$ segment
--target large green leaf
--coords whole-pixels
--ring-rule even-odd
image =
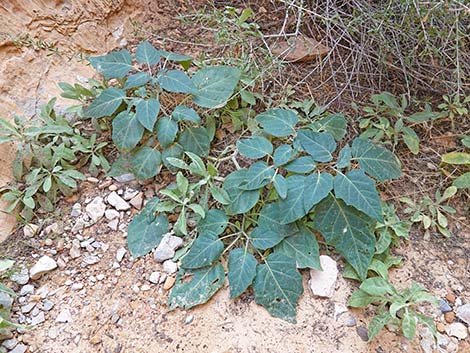
[[[244,182],[240,184],[240,188],[244,190],[256,190],[261,188],[268,184],[272,179],[274,175],[274,171],[272,166],[269,166],[266,162],[262,161],[258,161],[249,167],[246,173],[246,178]]]
[[[222,210],[216,209],[210,209],[206,214],[204,218],[199,221],[197,225],[198,231],[200,233],[210,234],[216,236],[222,234],[225,230],[227,226],[228,222],[228,218],[226,214]]]
[[[347,205],[352,206],[378,221],[383,222],[383,217],[382,212],[381,201],[375,186],[375,182],[366,175],[362,170],[356,169],[345,174],[339,173],[334,177],[334,188],[335,196],[343,200]]]
[[[454,181],[452,185],[458,188],[470,188],[470,172],[468,172],[461,175],[457,178]]]
[[[282,238],[288,237],[297,233],[299,229],[295,223],[286,224],[282,224],[281,221],[282,211],[278,203],[272,203],[268,204],[265,204],[260,213],[258,220],[258,226],[275,232]]]
[[[470,165],[470,153],[460,152],[452,152],[442,155],[442,161],[445,163],[456,165]]]
[[[274,152],[273,159],[273,163],[274,167],[278,167],[285,164],[289,162],[294,158],[297,153],[297,151],[293,149],[290,145],[284,144],[276,148]]]
[[[186,269],[194,269],[203,267],[211,265],[220,255],[224,249],[224,245],[222,241],[215,235],[211,233],[202,233],[197,236],[194,242],[193,242],[189,251],[182,259],[181,266]]]
[[[280,252],[296,260],[297,268],[306,268],[321,269],[319,258],[319,246],[314,234],[304,226],[302,226],[297,233],[282,240],[275,248],[275,252]]]
[[[168,146],[173,143],[175,139],[178,132],[178,123],[167,117],[163,117],[158,120],[156,127],[156,131],[158,139],[160,144],[164,147]]]
[[[112,123],[112,137],[113,141],[118,149],[124,151],[128,151],[133,149],[140,141],[143,135],[144,128],[139,122],[136,117],[134,113],[128,113],[127,111],[123,111],[115,117]]]
[[[168,299],[168,306],[170,310],[176,309],[178,307],[189,309],[197,305],[205,303],[224,285],[225,273],[223,266],[218,262],[216,265],[188,272],[181,270],[178,274],[174,288],[172,290]],[[189,276],[189,282],[187,279]]]
[[[136,112],[136,117],[139,122],[149,131],[153,131],[154,126],[157,119],[160,109],[160,104],[158,100],[154,99],[147,99],[149,100],[140,99],[135,106]]]
[[[255,118],[261,125],[266,132],[271,135],[277,137],[285,137],[290,135],[295,132],[295,126],[298,122],[298,118],[295,112],[291,110],[284,109],[278,108],[273,108],[275,109],[270,109],[262,113],[258,114]]]
[[[295,159],[291,162],[283,166],[285,167],[283,168],[290,172],[301,174],[309,173],[315,169],[317,164],[313,158],[314,157],[308,156],[302,156]]]
[[[361,168],[371,176],[381,182],[391,179],[395,179],[401,176],[401,166],[397,157],[391,152],[385,148],[377,145],[367,139],[357,138],[353,141],[352,148],[352,154],[354,159],[358,161]]]
[[[147,73],[143,72],[141,72],[134,74],[130,75],[127,79],[124,87],[125,89],[129,89],[142,86],[151,81],[152,77]]]
[[[159,172],[162,160],[161,159],[161,154],[158,150],[148,147],[143,147],[134,154],[131,160],[132,173],[137,177],[137,179],[143,180],[151,178],[157,175]]]
[[[330,162],[333,158],[333,153],[336,149],[337,145],[332,135],[328,133],[321,133],[308,130],[300,130],[297,135],[294,142],[297,147],[302,150],[310,154],[316,161],[321,162]]]
[[[256,268],[257,262],[253,255],[249,253],[244,249],[237,248],[230,251],[228,262],[228,276],[231,298],[235,298],[242,294],[247,289],[249,285],[251,285],[256,274]]]
[[[159,214],[155,217],[153,214],[155,206],[158,202],[158,199],[153,199],[147,203],[143,210],[139,214],[134,217],[128,227],[127,244],[132,256],[136,258],[147,254],[158,245],[163,237],[163,235],[167,233],[169,229],[169,224],[165,215]]]
[[[327,196],[333,187],[333,176],[326,172],[317,172],[310,175],[305,179],[304,198],[304,208],[307,212],[310,211],[313,206],[317,204]]]
[[[192,81],[197,90],[193,95],[193,99],[194,103],[202,107],[213,108],[224,106],[233,94],[234,90],[238,83],[241,74],[240,70],[234,67],[226,66],[209,66],[202,69],[192,76]]]
[[[317,132],[325,132],[329,133],[333,136],[336,141],[339,141],[343,139],[346,133],[346,127],[347,123],[342,113],[339,113],[323,118],[310,124],[309,127],[313,130]]]
[[[241,214],[245,213],[255,206],[258,201],[260,193],[259,190],[248,191],[240,188],[240,185],[246,181],[246,177],[247,169],[241,169],[232,173],[227,176],[224,182],[223,187],[229,196],[231,203],[226,206],[226,210],[227,214]]]
[[[104,90],[101,93],[97,98],[95,98],[91,104],[83,110],[84,116],[97,118],[102,117],[110,116],[118,109],[126,95],[126,91],[112,87]]]
[[[201,157],[205,157],[209,154],[210,140],[206,129],[202,127],[198,127],[194,128],[192,127],[188,127],[181,133],[178,140],[179,144],[183,147],[185,151],[191,152]]]
[[[286,179],[287,183],[287,197],[278,201],[280,217],[279,222],[282,224],[288,224],[293,222],[303,217],[308,213],[309,209],[306,209],[304,205],[304,197],[306,177],[301,175],[292,175]]]
[[[336,168],[341,168],[339,169],[345,168],[349,168],[351,164],[351,157],[352,159],[351,151],[351,147],[347,143],[339,152],[336,164]]]
[[[152,45],[147,41],[142,41],[137,48],[136,52],[135,57],[138,63],[145,64],[146,64],[150,67],[156,64],[160,61],[160,52]]]
[[[375,236],[373,232],[375,222],[364,214],[358,211],[354,208],[346,205],[343,201],[335,198],[331,194],[315,208],[314,217],[314,226],[323,236],[329,245],[334,246],[337,251],[350,263],[359,275],[361,279],[365,279],[375,248]]]
[[[172,118],[173,118],[177,121],[184,121],[184,120],[193,122],[199,124],[201,121],[201,119],[197,112],[193,109],[189,107],[181,105],[177,105],[174,109],[172,113]]]
[[[126,50],[118,50],[102,56],[92,57],[87,58],[91,64],[96,70],[104,75],[106,79],[115,78],[122,78],[128,74],[133,68],[132,63],[132,59],[130,53]]]
[[[258,265],[255,280],[253,286],[255,301],[266,308],[270,314],[277,317],[292,323],[296,323],[296,308],[299,298],[303,291],[302,277],[296,268],[296,264],[295,260],[281,253],[273,253],[267,257],[264,264]]]
[[[169,92],[180,93],[187,93],[187,94],[195,92],[196,89],[192,81],[188,75],[184,72],[180,70],[165,70],[160,72],[157,79],[160,86],[165,90]]]
[[[238,140],[236,144],[238,149],[241,154],[249,158],[254,159],[258,159],[263,157],[272,153],[273,149],[273,145],[269,140],[264,137],[260,136],[254,136],[256,137],[247,138]]]
[[[283,237],[277,232],[273,230],[271,230],[266,227],[259,226],[255,227],[249,235],[251,241],[254,247],[261,250],[266,250],[273,247],[282,241]]]

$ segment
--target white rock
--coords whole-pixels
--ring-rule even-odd
[[[3,341],[2,346],[9,350],[12,350],[18,343],[19,342],[15,339],[10,339]]]
[[[30,278],[29,275],[29,271],[25,268],[24,268],[19,272],[13,273],[10,279],[20,285],[24,285],[27,284]]]
[[[101,219],[105,213],[106,207],[102,197],[98,196],[97,195],[86,207],[86,211],[88,215],[95,224],[99,219]]]
[[[42,257],[37,261],[37,262],[30,270],[30,275],[31,279],[35,280],[39,279],[42,275],[53,270],[57,268],[57,264],[55,260],[50,257],[46,255]]]
[[[34,326],[43,323],[45,320],[45,314],[43,312],[39,312],[38,315],[32,317],[30,324]]]
[[[156,272],[152,272],[149,277],[149,281],[154,284],[158,284],[160,279],[160,272],[154,271]]]
[[[127,188],[124,192],[123,196],[124,200],[130,201],[128,200],[130,200],[136,196],[138,195],[139,191],[131,188]]]
[[[29,295],[34,293],[34,286],[32,285],[25,285],[21,288],[20,292],[20,296],[24,296]]]
[[[183,242],[182,238],[168,234],[166,234],[163,238],[158,246],[155,250],[154,255],[155,260],[160,263],[166,260],[173,258],[175,254],[175,250],[182,246]]]
[[[139,210],[142,208],[143,200],[143,193],[141,192],[138,194],[128,202],[132,205],[132,206],[138,210]]]
[[[79,203],[75,203],[72,207],[71,211],[70,216],[74,217],[78,217],[81,213],[81,204]]]
[[[147,284],[143,284],[140,288],[141,291],[148,291],[152,288]]]
[[[133,174],[129,173],[128,174],[124,174],[113,178],[118,182],[121,183],[126,183],[135,180],[135,176]]]
[[[166,273],[171,274],[177,272],[178,268],[176,263],[171,260],[165,260],[167,261],[163,262],[163,269]]]
[[[117,231],[118,229],[119,221],[118,219],[114,219],[109,222],[108,222],[107,226],[112,230]]]
[[[56,319],[55,321],[58,323],[68,323],[73,321],[72,316],[69,310],[67,309],[63,309],[59,314]]]
[[[75,259],[81,256],[81,252],[80,245],[79,241],[76,239],[74,239],[72,246],[69,251],[69,256],[70,254],[71,258]]]
[[[113,209],[108,209],[105,211],[105,215],[106,219],[111,220],[118,218],[119,218],[120,215],[119,212]]]
[[[122,247],[118,249],[115,256],[117,262],[120,263],[123,259],[127,251],[126,250],[124,247]]]
[[[313,294],[317,296],[330,298],[333,296],[338,273],[337,265],[335,261],[330,257],[323,254],[320,258],[320,263],[323,271],[311,269],[310,272],[310,279],[308,283]]]
[[[73,283],[71,287],[71,290],[74,291],[78,291],[84,288],[84,284],[79,282],[77,283]]]
[[[16,345],[14,349],[9,352],[10,353],[25,353],[27,349],[27,346],[23,344],[19,344],[17,345]]]
[[[108,196],[107,198],[107,202],[117,210],[120,211],[124,211],[130,209],[130,205],[122,198],[115,192],[111,192]]]
[[[465,325],[459,322],[455,322],[446,327],[446,333],[450,336],[456,337],[460,340],[462,340],[466,338],[468,334]]]
[[[39,230],[39,226],[34,224],[28,224],[24,226],[23,231],[24,235],[27,237],[33,237],[37,234]]]
[[[460,306],[456,311],[457,317],[461,320],[469,325],[470,325],[470,303],[467,303],[467,304]]]
[[[420,344],[424,352],[425,353],[431,353],[435,352],[436,346],[434,336],[429,328],[426,327],[420,330],[420,334],[421,338]]]
[[[98,256],[94,255],[88,255],[90,256],[86,256],[83,260],[85,264],[89,265],[93,265],[99,262],[100,260],[100,258]]]

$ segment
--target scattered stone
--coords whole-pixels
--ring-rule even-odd
[[[20,285],[24,285],[27,284],[30,278],[29,275],[29,271],[25,268],[24,268],[19,272],[17,272],[11,275],[10,279]]]
[[[48,238],[44,241],[45,246],[52,246],[53,244],[53,243],[52,239]]]
[[[97,195],[86,207],[86,211],[88,215],[94,223],[95,223],[103,217],[106,209],[106,206],[104,202],[102,197],[98,196]]]
[[[334,311],[335,309],[334,317],[336,321],[340,315],[348,311],[348,309],[345,304],[339,303],[334,303]]]
[[[119,218],[120,215],[118,211],[113,209],[108,209],[105,211],[105,215],[106,219],[111,220],[118,218]]]
[[[442,348],[446,348],[448,345],[450,341],[450,338],[448,336],[438,333],[437,336],[437,342],[438,346]]]
[[[357,324],[357,320],[356,319],[353,315],[349,315],[349,316],[345,321],[344,325],[348,327],[352,327],[356,325]]]
[[[444,314],[444,318],[447,323],[453,323],[455,320],[455,316],[454,312],[450,311],[452,312],[448,312]]]
[[[110,186],[113,182],[111,179],[106,181],[105,181],[98,186],[99,189],[104,189]]]
[[[124,200],[128,201],[132,199],[139,194],[139,191],[131,188],[127,188],[124,192],[123,196]]]
[[[74,239],[73,243],[72,241],[72,246],[69,251],[69,254],[72,259],[75,259],[81,256],[80,244],[78,240],[76,239]]]
[[[92,265],[97,264],[100,260],[100,258],[98,256],[94,255],[90,255],[88,256],[87,256],[83,259],[84,263],[88,265]]]
[[[118,249],[115,256],[117,262],[120,263],[123,259],[127,251],[126,250],[124,247],[122,247]]]
[[[310,270],[310,279],[308,283],[313,294],[320,297],[325,297],[330,298],[333,296],[338,273],[337,265],[335,261],[330,257],[325,255],[320,255],[320,263],[323,270]]]
[[[421,338],[420,344],[423,349],[424,353],[431,353],[435,352],[435,350],[436,346],[434,336],[430,329],[426,327],[426,328],[420,330],[420,334]]]
[[[34,286],[32,285],[25,285],[21,288],[20,292],[20,296],[24,296],[29,295],[34,293]]]
[[[31,311],[36,305],[36,303],[30,303],[26,305],[21,307],[21,311],[23,314],[27,314],[27,313],[31,312]]]
[[[184,323],[187,324],[191,324],[193,322],[194,318],[194,316],[193,315],[189,315],[187,316],[186,317]]]
[[[55,339],[59,336],[59,330],[57,328],[53,327],[48,330],[48,337],[54,340]]]
[[[71,290],[74,291],[78,291],[84,288],[84,284],[79,282],[77,283],[73,283],[71,287]]]
[[[18,343],[19,342],[15,339],[13,338],[11,339],[10,339],[3,341],[2,346],[9,350],[12,350]]]
[[[166,279],[164,284],[163,285],[163,289],[167,291],[171,289],[174,285],[176,280],[176,278],[171,276],[168,276]]]
[[[54,234],[54,233],[58,233],[59,229],[59,225],[57,223],[53,223],[49,225],[44,229],[44,233],[47,235]]]
[[[464,322],[469,325],[470,325],[470,303],[468,303],[457,308],[457,317]]]
[[[166,260],[173,258],[175,254],[175,250],[182,246],[183,242],[182,238],[168,234],[166,234],[163,238],[158,246],[154,252],[154,259],[160,263]]]
[[[31,238],[34,237],[38,232],[40,227],[38,225],[32,224],[28,224],[23,227],[23,232],[26,238],[27,237]]]
[[[104,280],[105,279],[105,275],[101,274],[98,274],[96,277],[97,280],[100,281]]]
[[[98,179],[94,177],[89,177],[88,176],[87,181],[91,183],[96,184],[99,182],[99,179]]]
[[[368,331],[366,327],[364,326],[360,326],[356,328],[356,331],[359,336],[363,341],[367,342],[369,339],[368,335]]]
[[[67,309],[63,309],[59,314],[56,319],[55,321],[58,323],[69,323],[73,321],[72,316],[69,310]]]
[[[55,260],[50,257],[46,255],[42,257],[36,262],[36,263],[30,270],[30,275],[31,279],[35,280],[39,279],[42,275],[51,271],[57,268],[57,264]]]
[[[116,191],[118,189],[117,185],[113,184],[109,186],[108,189],[110,191]]]
[[[140,289],[138,285],[136,284],[135,283],[132,287],[132,291],[137,294],[138,293],[140,292]]]
[[[54,304],[53,302],[49,300],[45,300],[42,304],[42,308],[44,311],[48,311],[52,310],[53,306],[54,308]]]
[[[28,347],[26,345],[22,344],[18,344],[14,349],[9,352],[10,353],[25,353]]]
[[[119,222],[119,220],[117,219],[113,219],[112,221],[108,222],[107,226],[111,229],[111,230],[116,231],[118,230]]]
[[[163,262],[163,269],[166,273],[171,274],[177,272],[178,268],[177,264],[171,260],[167,260]]]
[[[78,217],[81,213],[81,204],[79,203],[75,203],[72,207],[70,215],[73,217]]]
[[[130,209],[130,205],[115,192],[111,192],[108,196],[107,199],[108,203],[116,209],[116,210],[120,211],[124,211]]]
[[[129,174],[124,174],[113,178],[118,182],[121,183],[127,183],[131,181],[135,180],[135,176],[133,174],[127,173]]]
[[[147,284],[143,284],[140,288],[140,290],[144,292],[144,291],[148,291],[152,288]]]
[[[447,301],[451,304],[454,304],[456,299],[456,295],[450,292],[448,293],[447,293],[445,297]]]
[[[43,323],[45,320],[45,316],[44,312],[39,312],[38,315],[32,317],[31,322],[30,324],[34,326]]]
[[[149,277],[149,281],[154,284],[158,284],[160,279],[160,272],[154,271],[156,272],[152,272]]]
[[[445,325],[443,323],[439,322],[436,324],[436,328],[438,332],[443,333],[445,332]]]
[[[453,311],[451,307],[446,300],[441,298],[440,300],[439,298],[439,308],[442,313],[445,313]]]
[[[128,202],[132,205],[132,206],[138,210],[140,210],[142,207],[144,196],[145,195],[141,192],[138,194]]]
[[[102,342],[102,340],[100,336],[96,335],[94,336],[89,340],[90,344],[95,345],[96,345]]]
[[[461,340],[465,339],[467,337],[468,333],[466,328],[465,325],[459,322],[455,322],[446,327],[446,331],[447,335],[455,337]]]

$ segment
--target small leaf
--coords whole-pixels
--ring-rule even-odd
[[[313,158],[314,157],[308,156],[302,156],[298,158],[297,158],[291,162],[284,166],[284,167],[287,171],[299,174],[304,174],[309,173],[315,169],[317,164]]]
[[[410,340],[414,339],[414,338],[416,334],[416,316],[411,313],[410,313],[408,309],[405,309],[405,312],[403,316],[402,323],[402,330],[404,337]]]
[[[189,121],[193,122],[197,124],[201,123],[201,119],[197,112],[193,109],[189,107],[181,105],[177,105],[174,109],[172,113],[172,118],[176,120],[177,121]]]
[[[158,100],[154,99],[150,99],[146,100],[140,99],[135,106],[136,112],[135,114],[138,121],[149,131],[153,131],[154,126],[157,119],[160,109],[160,104]]]
[[[167,147],[173,143],[177,135],[178,131],[178,124],[174,121],[167,117],[163,117],[158,120],[156,127],[156,131],[159,142],[163,147]]]
[[[134,113],[128,113],[127,111],[123,111],[115,117],[112,123],[112,137],[113,141],[118,149],[122,151],[129,151],[136,147],[142,138],[144,130],[144,128],[139,122],[136,117]]]
[[[99,118],[101,117],[110,116],[118,109],[126,95],[125,91],[117,88],[112,87],[106,89],[102,91],[100,95],[96,98],[93,101],[88,107],[84,108],[83,112],[84,116],[89,117]]]
[[[373,277],[367,279],[360,284],[360,289],[365,292],[372,296],[384,297],[387,294],[393,295],[396,292],[393,286],[389,282],[384,279],[380,277]]]
[[[260,136],[257,136],[249,138],[243,139],[238,140],[236,144],[238,149],[241,154],[247,157],[252,159],[256,159],[261,158],[272,153],[273,149],[273,145],[269,140],[264,137]]]
[[[146,64],[150,67],[156,64],[160,61],[160,52],[152,45],[147,41],[142,41],[137,48],[136,52],[135,57],[138,63],[142,64]]]
[[[91,64],[96,70],[104,75],[106,79],[115,78],[122,78],[128,74],[133,68],[132,63],[132,59],[130,53],[126,50],[122,50],[118,51],[115,51],[108,54],[102,56],[90,57],[88,59]]]
[[[282,199],[286,198],[287,194],[287,182],[285,178],[281,175],[280,174],[276,174],[273,180],[273,184],[276,190],[276,191],[280,197]]]
[[[137,178],[137,179],[144,180],[151,178],[155,176],[159,173],[161,164],[161,154],[158,150],[148,147],[143,147],[136,152],[133,156],[131,160],[132,172]]]
[[[206,214],[206,216],[198,222],[197,228],[199,233],[203,233],[208,234],[215,236],[222,234],[225,230],[228,223],[228,219],[226,215],[222,210],[216,209],[210,209]]]
[[[257,115],[255,118],[261,125],[266,133],[276,137],[285,137],[290,135],[295,132],[295,126],[298,122],[298,118],[295,111],[278,108],[274,108],[276,109],[271,109]]]
[[[403,130],[403,139],[409,150],[415,155],[419,153],[419,143],[420,141],[418,136],[414,130],[408,127],[404,127]]]
[[[165,90],[169,92],[180,93],[193,93],[196,89],[193,83],[189,77],[186,73],[180,70],[164,70],[159,73],[159,75],[157,79],[160,86]]]
[[[193,269],[200,268],[211,265],[221,254],[224,248],[224,244],[216,235],[209,233],[201,233],[195,240],[192,244],[190,249],[188,253],[182,258],[181,266],[186,269]]]
[[[330,161],[334,158],[332,154],[336,149],[336,143],[332,135],[328,133],[321,133],[315,132],[308,130],[300,130],[297,135],[294,142],[296,146],[300,146],[300,148],[310,154],[312,158],[319,162],[326,162]]]
[[[351,153],[351,149],[348,143],[340,150],[336,164],[336,167],[341,169],[344,168],[349,168],[351,164],[352,155]]]
[[[231,298],[235,298],[242,294],[247,289],[249,285],[251,285],[256,274],[256,268],[257,262],[253,255],[240,248],[232,250],[229,255],[228,264],[228,278]]]
[[[361,290],[356,290],[351,296],[348,301],[348,306],[359,308],[366,307],[371,304],[377,302],[384,299],[384,298],[372,296],[365,292]]]
[[[455,179],[452,185],[459,189],[466,188],[470,188],[470,172],[466,172],[468,173],[465,173]]]
[[[169,159],[174,160],[172,161],[178,160],[183,163],[182,164],[183,168],[180,169],[184,169],[188,166],[179,158],[182,158],[183,154],[183,149],[180,145],[175,143],[168,147],[162,151],[162,160],[164,165],[172,171],[173,171],[175,166],[179,168],[181,167],[177,165],[173,165],[173,164],[169,162]]]
[[[274,152],[273,161],[274,159],[274,167],[278,167],[283,165],[289,162],[294,158],[297,153],[290,145],[284,144],[276,148]]]
[[[391,319],[391,315],[387,312],[385,312],[381,314],[374,317],[371,321],[369,325],[368,331],[368,335],[369,341],[373,340],[380,332]]]
[[[128,77],[125,84],[124,89],[129,89],[138,87],[142,86],[151,81],[152,77],[148,74],[144,72],[138,72],[140,73],[133,74]]]
[[[217,201],[223,205],[229,205],[231,202],[230,198],[226,191],[222,188],[221,188],[213,186],[211,187],[210,188],[210,192],[213,198]]]
[[[194,153],[199,156],[206,157],[209,153],[210,141],[206,129],[202,127],[192,128],[193,127],[188,127],[181,133],[178,139],[179,144],[187,151]]]
[[[442,155],[442,161],[445,163],[456,165],[466,165],[466,164],[470,165],[470,153],[458,152],[452,152]]]
[[[266,250],[273,247],[282,241],[282,237],[279,233],[263,227],[259,226],[253,229],[249,236],[254,247],[261,250]]]

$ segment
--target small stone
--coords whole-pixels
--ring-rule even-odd
[[[435,352],[436,347],[434,335],[428,327],[426,327],[420,330],[420,334],[421,338],[420,344],[424,352],[425,353],[431,353]]]
[[[49,300],[45,300],[42,304],[42,308],[44,311],[48,311],[52,310],[53,306],[54,308],[54,304],[53,302]]]
[[[171,260],[165,260],[167,261],[163,262],[163,269],[166,273],[171,274],[177,272],[178,268],[176,263]]]
[[[49,225],[44,229],[44,233],[47,235],[51,234],[58,233],[59,229],[59,225],[57,223],[53,223]]]
[[[105,211],[105,215],[106,219],[111,220],[118,218],[119,218],[120,215],[119,212],[113,209],[108,209]]]
[[[84,284],[79,282],[77,283],[73,283],[71,287],[71,290],[74,291],[78,291],[84,288]]]
[[[127,188],[124,192],[123,197],[123,199],[128,201],[130,200],[139,194],[139,191],[131,188]]]
[[[436,328],[438,332],[443,333],[445,332],[445,325],[443,323],[439,322],[436,324]]]
[[[173,258],[175,254],[175,250],[180,247],[183,243],[182,238],[168,234],[165,234],[157,248],[156,248],[154,252],[154,259],[160,263],[166,260]]]
[[[456,312],[458,318],[467,324],[470,325],[470,303],[468,303],[459,307],[458,307]]]
[[[22,344],[18,344],[14,349],[9,352],[10,353],[25,353],[28,347],[26,345]]]
[[[466,328],[465,325],[459,322],[455,322],[446,327],[446,331],[447,335],[455,337],[461,340],[465,339],[467,337],[468,333]]]
[[[133,174],[127,173],[129,174],[124,174],[113,178],[118,182],[121,183],[126,183],[135,180],[135,176]]]
[[[144,197],[142,192],[139,193],[128,202],[136,209],[139,210],[142,208],[143,200]]]
[[[39,314],[33,317],[32,316],[31,322],[30,324],[34,326],[43,323],[45,320],[45,316],[44,312],[39,312]]]
[[[98,274],[96,277],[97,280],[99,281],[103,281],[105,279],[105,275],[101,274]]]
[[[366,327],[362,326],[360,326],[356,328],[356,331],[359,336],[363,341],[367,342],[369,339],[368,335],[368,331]]]
[[[186,317],[184,323],[187,324],[187,325],[192,323],[194,319],[194,316],[193,315],[189,315],[187,316]]]
[[[42,275],[51,271],[57,268],[57,264],[55,260],[50,257],[46,255],[42,257],[36,262],[36,263],[30,270],[30,275],[31,279],[35,280],[39,279]]]
[[[140,288],[140,290],[144,292],[144,291],[148,291],[152,288],[147,284],[143,284]]]
[[[96,345],[102,342],[102,340],[100,336],[96,335],[94,336],[89,340],[90,344],[95,345]]]
[[[78,217],[81,213],[82,212],[81,208],[81,204],[79,203],[75,203],[72,207],[70,214],[71,217]]]
[[[28,224],[23,227],[23,232],[26,238],[27,237],[31,238],[33,237],[37,234],[39,230],[39,226],[34,224]]]
[[[107,198],[107,202],[117,210],[120,211],[124,211],[130,209],[130,205],[115,192],[111,192],[108,196]]]
[[[356,325],[357,324],[357,320],[356,319],[353,315],[349,315],[349,316],[345,321],[345,326],[350,327],[352,327]]]
[[[117,185],[113,184],[109,186],[108,189],[109,191],[113,191],[112,192],[117,190],[118,189]]]
[[[24,285],[27,284],[30,278],[29,275],[29,271],[25,268],[24,268],[19,272],[17,272],[11,275],[10,279],[20,285]]]
[[[330,257],[325,255],[320,255],[320,263],[323,270],[310,270],[310,279],[308,283],[313,294],[320,297],[325,297],[330,298],[333,296],[338,273],[337,265],[335,261]]]
[[[441,298],[440,300],[439,298],[439,308],[442,313],[452,312],[452,309],[446,300]]]
[[[69,254],[72,259],[75,259],[81,256],[81,252],[80,245],[78,242],[79,241],[75,239],[72,245],[72,246],[69,251]]]
[[[176,280],[176,278],[171,276],[168,276],[166,279],[164,284],[163,285],[163,289],[167,291],[171,289],[174,285]]]
[[[116,231],[118,230],[119,222],[119,220],[117,219],[113,219],[112,221],[108,222],[107,226],[111,229],[111,230]]]
[[[138,285],[136,284],[135,283],[132,287],[132,291],[137,294],[138,293],[140,292],[140,289]]]
[[[94,223],[95,223],[103,217],[106,209],[106,206],[102,197],[98,196],[97,195],[86,207],[86,211],[88,215]]]
[[[23,314],[27,314],[27,313],[31,312],[31,311],[36,305],[36,303],[30,303],[26,305],[21,307],[21,311]]]
[[[455,316],[454,312],[450,311],[452,312],[448,312],[444,314],[444,318],[447,323],[453,323],[455,320]]]
[[[13,338],[11,339],[10,339],[3,341],[2,346],[9,350],[12,350],[18,343],[19,342],[15,339]]]
[[[450,292],[448,293],[447,293],[445,297],[447,301],[451,304],[454,304],[456,299],[456,295]]]
[[[56,319],[55,322],[60,323],[69,323],[73,321],[72,316],[69,310],[67,309],[63,309],[59,314]]]
[[[98,256],[94,255],[90,255],[88,256],[87,256],[83,259],[84,263],[88,265],[92,265],[97,264],[100,260],[100,258]]]
[[[127,251],[126,250],[124,247],[122,247],[118,249],[115,256],[117,262],[120,263],[123,259]]]
[[[89,177],[88,176],[87,181],[91,183],[96,184],[99,182],[99,179],[98,179],[94,177]]]
[[[20,296],[24,296],[29,295],[34,293],[34,286],[32,285],[25,285],[21,288],[20,292]]]
[[[455,301],[455,306],[456,308],[462,306],[463,303],[461,298],[457,297]]]
[[[52,246],[53,244],[53,243],[52,239],[48,238],[47,238],[44,243],[46,247],[47,246]]]
[[[149,277],[149,281],[154,284],[158,284],[160,279],[160,272],[154,271],[156,272],[152,272]]]

